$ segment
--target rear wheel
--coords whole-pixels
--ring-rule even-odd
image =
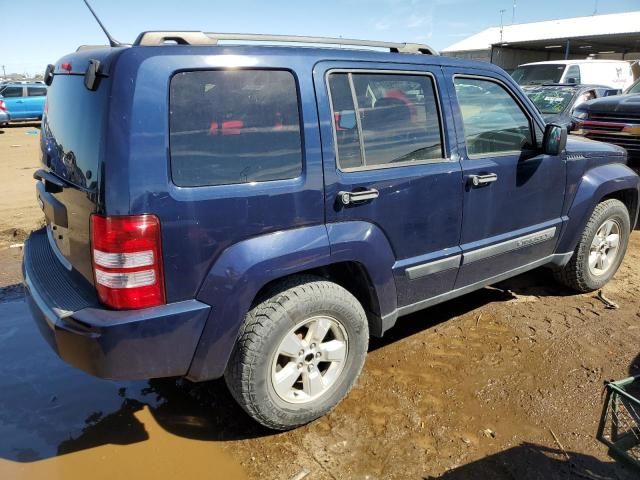
[[[316,277],[305,276],[290,279],[281,284],[247,314],[225,376],[226,383],[235,399],[246,412],[258,422],[272,429],[285,430],[305,424],[329,412],[350,390],[362,368],[368,345],[368,328],[365,312],[354,296],[337,284]]]
[[[557,280],[569,287],[580,292],[588,292],[601,288],[611,279],[618,269],[624,257],[629,239],[630,227],[630,219],[628,210],[623,203],[615,199],[610,199],[598,204],[587,224],[571,259],[567,265],[555,272]]]

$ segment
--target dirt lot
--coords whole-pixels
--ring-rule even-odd
[[[594,294],[575,295],[557,286],[543,269],[402,319],[384,340],[373,340],[362,377],[350,395],[330,415],[295,431],[275,434],[254,425],[234,403],[220,380],[196,385],[173,379],[145,382],[107,382],[90,377],[64,364],[50,351],[29,319],[19,286],[6,288],[0,296],[0,474],[0,479],[81,478],[90,473],[92,478],[242,478],[289,479],[335,479],[592,479],[638,479],[640,473],[612,460],[595,436],[600,415],[603,381],[625,377],[640,364],[640,231],[635,231],[623,266],[603,294],[621,307],[609,310]],[[0,284],[10,285],[18,281],[20,248],[7,248],[40,221],[30,173],[37,164],[37,136],[25,135],[29,128],[20,127],[0,133],[0,231],[5,232],[0,252]]]
[[[22,243],[28,232],[40,225],[42,221],[42,215],[36,201],[33,173],[39,166],[39,132],[38,124],[33,123],[7,127],[0,129],[0,192],[0,285],[19,282],[21,277],[19,268],[20,250],[14,246]],[[8,249],[13,244],[14,248]]]

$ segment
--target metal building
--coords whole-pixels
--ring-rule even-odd
[[[631,60],[640,59],[640,11],[614,14],[598,15],[520,24],[506,25],[502,27],[492,27],[471,36],[442,50],[442,55],[493,62],[510,72],[522,63],[550,60],[595,58],[602,59],[622,59]]]

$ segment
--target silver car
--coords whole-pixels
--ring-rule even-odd
[[[10,115],[6,107],[2,96],[0,94],[0,128],[5,126],[9,123],[10,119]]]

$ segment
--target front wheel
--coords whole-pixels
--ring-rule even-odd
[[[275,288],[269,297],[254,307],[247,315],[225,374],[225,380],[234,398],[249,415],[263,425],[276,430],[285,430],[305,424],[329,412],[349,392],[362,368],[368,347],[368,327],[365,312],[354,296],[337,284],[315,277],[306,276],[289,279]]]
[[[597,205],[584,230],[572,257],[568,264],[555,272],[556,279],[568,287],[580,292],[588,292],[602,288],[611,279],[618,269],[624,257],[628,243],[630,231],[630,217],[626,206],[617,199],[609,199]]]

